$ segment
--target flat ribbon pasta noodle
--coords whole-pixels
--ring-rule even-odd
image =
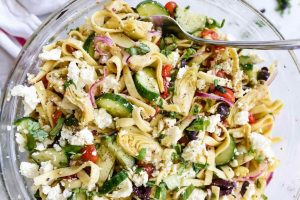
[[[95,13],[91,16],[91,23],[94,30],[98,33],[112,33],[123,32],[122,27],[123,27],[123,23],[115,13],[106,10],[102,10]],[[105,18],[110,18],[116,24],[110,25],[116,28],[109,28],[105,27]]]
[[[135,86],[134,81],[133,81],[131,72],[127,66],[124,66],[123,70],[124,76],[124,81],[129,94],[133,97],[138,99],[144,101],[144,100],[139,94]]]
[[[82,33],[76,30],[73,30],[68,33],[69,37],[82,41],[82,42],[86,40],[86,36],[82,35]]]
[[[126,153],[134,157],[135,157],[139,154],[140,150],[144,148],[147,151],[151,151],[151,153],[161,153],[162,149],[158,142],[157,142],[150,136],[148,136],[139,131],[136,131],[135,129],[125,128],[124,128],[119,131],[117,138],[117,143],[123,148]]]
[[[54,68],[55,61],[46,61],[42,66],[39,72],[36,76],[29,80],[29,84],[33,84],[39,81],[48,73]]]
[[[268,135],[271,131],[273,127],[274,123],[274,118],[273,116],[268,114],[264,117],[260,119],[253,124],[251,126],[252,131],[256,131],[264,135]]]
[[[213,175],[213,171],[215,168],[215,153],[214,148],[209,148],[207,151],[207,159],[208,169],[206,169],[205,174],[204,185],[210,185],[212,183]]]
[[[232,48],[229,48],[228,50],[231,57],[233,61],[232,68],[232,82],[234,90],[238,95],[235,97],[241,97],[243,95],[243,91],[242,86],[243,86],[242,81],[243,72],[241,70],[239,66],[239,57],[237,52],[236,49]]]
[[[220,187],[214,186],[211,187],[212,196],[216,197],[213,199],[215,200],[219,200],[220,196]]]
[[[123,182],[119,183],[121,184],[117,186],[118,189],[114,191],[110,194],[107,194],[106,196],[114,199],[125,198],[130,196],[133,190],[133,186],[131,180],[130,182],[129,178],[126,178]]]
[[[120,119],[116,119],[116,128],[121,128],[133,126],[136,124],[134,119],[132,118],[118,118]]]
[[[205,73],[206,72],[199,71],[198,74],[198,78],[202,79],[203,80],[207,83],[212,84],[214,84],[214,81],[217,80],[218,84],[218,85],[230,88],[232,88],[232,82],[228,79],[223,78],[213,75]]]
[[[222,143],[218,146],[215,152],[215,156],[217,156],[225,150],[226,150],[230,143],[230,141],[231,139],[229,134],[226,128],[222,125],[221,124],[220,122],[219,124],[219,128],[220,126],[222,130],[224,135],[224,139]]]
[[[193,99],[196,90],[197,74],[197,68],[195,67],[190,67],[185,73],[182,78],[175,81],[175,93],[173,97],[173,102],[180,108],[180,112],[184,115],[188,115]]]
[[[277,115],[281,109],[282,109],[283,105],[282,101],[278,100],[273,101],[260,100],[261,103],[254,106],[250,111],[254,116],[257,119],[263,118],[266,115],[270,113],[274,114],[272,115]]]
[[[150,22],[146,22],[133,19],[128,19],[123,22],[123,30],[126,35],[131,38],[135,40],[144,39],[148,38],[147,37],[148,32],[152,30],[153,24]]]
[[[130,6],[125,1],[121,0],[114,0],[106,2],[104,6],[106,10],[117,13],[134,13],[134,12]]]
[[[135,45],[135,41],[134,41],[130,38],[124,34],[122,33],[111,33],[109,34],[114,43],[119,46],[125,48],[129,48]]]
[[[38,96],[41,101],[42,108],[44,113],[46,112],[46,108],[47,96],[46,90],[42,81],[37,82],[35,85],[34,85],[36,89],[37,93]],[[48,118],[46,114],[45,117],[46,123],[48,120]]]
[[[206,144],[210,146],[217,146],[221,143],[219,142],[212,137],[207,135],[205,135],[204,138],[205,145]]]
[[[83,49],[83,42],[72,38],[69,38],[61,41],[63,42],[62,46],[62,52],[67,55],[71,55],[70,54],[67,49],[67,46],[70,46],[82,52],[84,59],[89,65],[94,65],[92,66],[98,65],[96,61]]]
[[[235,138],[244,138],[248,136],[250,134],[251,130],[251,126],[248,124],[246,124],[242,126],[237,128],[229,129],[228,130],[229,134],[233,136]]]
[[[159,53],[160,51],[159,47],[154,43],[151,42],[146,40],[140,40],[139,42],[147,45],[150,49],[150,53]]]
[[[86,124],[94,119],[94,114],[93,116],[94,110],[94,109],[89,98],[86,93],[75,88],[75,86],[71,85],[66,89],[65,96],[71,103],[79,107],[82,112],[82,118],[81,120],[83,124]]]
[[[56,92],[63,94],[64,92],[64,85],[65,81],[62,79],[67,76],[68,71],[67,68],[58,68],[60,69],[55,69],[50,72],[46,75],[46,77],[48,81],[48,85],[53,88]]]
[[[97,165],[90,161],[84,163],[80,166],[77,166],[62,168],[54,170],[48,172],[38,176],[33,179],[34,180],[34,184],[38,186],[43,185],[47,185],[53,181],[59,178],[69,176],[76,174],[82,170],[87,167],[89,167],[91,168],[90,177],[88,183],[86,183],[87,187],[88,190],[92,190],[97,182],[100,174],[100,169]]]
[[[112,73],[116,73],[116,80],[119,81],[121,75],[122,69],[122,62],[120,58],[116,56],[112,56],[107,62],[107,64],[106,62],[107,68],[108,70],[114,72]]]
[[[193,45],[193,41],[185,39],[178,39],[177,38],[176,43],[178,47],[187,48],[192,46]]]
[[[54,106],[54,103],[50,101],[49,100],[46,104],[46,113],[51,126],[52,127],[56,126],[55,125],[53,121],[53,115],[56,110]]]
[[[210,52],[206,52],[205,49],[206,51],[206,47],[205,45],[202,47],[196,52],[197,56],[194,56],[189,62],[189,63],[191,66],[195,65],[199,65],[209,57],[213,54]]]
[[[220,167],[221,169],[224,173],[227,178],[228,179],[232,179],[234,176],[235,175],[234,172],[231,167],[230,167],[226,165]]]
[[[150,132],[152,129],[149,122],[145,121],[141,116],[141,114],[142,108],[140,107],[134,107],[133,111],[132,112],[132,116],[134,121],[138,128],[142,130],[144,132]]]

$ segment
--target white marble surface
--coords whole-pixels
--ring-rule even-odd
[[[282,17],[278,12],[275,11],[276,5],[276,0],[246,0],[251,4],[259,10],[264,9],[266,10],[264,14],[279,30],[283,34],[285,38],[300,38],[300,0],[291,0],[292,8],[291,6],[290,12],[286,12]],[[0,58],[1,62],[0,67],[0,88],[3,89],[11,71],[12,71],[14,64],[14,59],[9,56],[4,50],[0,48]],[[300,61],[300,49],[296,53]]]

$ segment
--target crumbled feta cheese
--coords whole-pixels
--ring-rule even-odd
[[[169,127],[173,127],[176,123],[176,119],[168,118],[164,118],[164,121],[168,128]]]
[[[177,52],[179,51],[174,51],[170,53],[167,57],[172,64],[173,67],[175,67],[180,57],[179,53]]]
[[[217,115],[212,115],[208,117],[208,118],[210,122],[207,128],[207,131],[211,133],[215,132],[217,127],[217,125],[221,120],[220,114],[215,114]]]
[[[197,89],[200,90],[206,89],[204,88],[206,87],[205,80],[201,79],[200,79],[198,80],[197,81]]]
[[[80,77],[81,81],[85,84],[90,85],[94,83],[96,79],[95,76],[95,69],[92,67],[88,65],[84,65],[80,70]]]
[[[101,129],[103,129],[111,126],[113,121],[112,117],[109,113],[108,114],[106,110],[101,108],[102,109],[96,110],[98,109],[94,110],[94,115],[95,119],[94,119],[97,126]]]
[[[76,50],[78,51],[75,51],[72,53],[75,58],[79,59],[83,57],[83,55],[81,51],[80,50]]]
[[[162,160],[167,161],[167,162],[172,160],[172,156],[175,152],[176,153],[175,149],[169,149],[167,148],[163,150],[162,156]]]
[[[36,107],[40,101],[37,94],[36,89],[34,86],[26,87],[28,86],[18,85],[12,89],[11,94],[13,96],[19,96],[24,98],[23,100],[24,108],[25,112],[24,115],[27,116],[33,111],[34,111]]]
[[[60,59],[62,51],[60,50],[62,49],[55,48],[57,49],[53,49],[49,51],[43,51],[40,55],[39,53],[39,58],[45,61],[49,60],[53,60],[55,61]]]
[[[166,146],[169,147],[173,146],[171,145],[176,145],[178,140],[182,137],[182,133],[179,127],[178,126],[175,126],[168,128],[166,131],[165,137],[162,139],[161,143]]]
[[[61,136],[60,140],[68,140],[68,141],[71,145],[75,145],[82,146],[86,144],[92,144],[94,139],[92,132],[85,128],[81,130],[74,135],[72,130],[70,130],[64,126],[63,127],[61,132]]]
[[[39,166],[37,164],[28,162],[21,162],[20,167],[20,171],[22,175],[28,178],[33,178],[39,175]]]
[[[141,171],[141,172],[133,174],[132,179],[133,183],[134,181],[135,186],[139,187],[143,185],[144,186],[146,187],[146,185],[148,181],[148,173],[144,170]]]
[[[68,79],[73,81],[75,85],[78,85],[79,80],[80,70],[75,61],[71,61],[69,64],[68,69],[68,73],[67,75]]]
[[[18,133],[16,133],[15,138],[16,136],[16,141],[19,146],[19,151],[21,152],[25,152],[26,140],[23,136],[22,134]]]
[[[181,67],[178,72],[177,75],[177,79],[181,79],[184,75],[187,70],[187,69],[186,65],[185,67]]]
[[[52,161],[47,161],[45,162],[41,162],[40,173],[43,174],[53,170],[54,167],[53,166],[51,162]]]
[[[267,158],[271,158],[274,157],[274,154],[271,147],[272,143],[270,139],[267,138],[261,134],[254,132],[252,132],[249,137],[250,137],[251,144],[253,149],[258,151],[264,154]]]
[[[46,149],[46,148],[43,143],[37,143],[35,149],[39,151],[42,151]]]
[[[244,125],[248,123],[249,119],[249,112],[247,111],[241,111],[237,113],[236,114],[234,117],[234,121],[236,125]]]
[[[107,92],[112,89],[115,89],[118,85],[118,81],[113,77],[115,76],[107,76],[103,82],[103,92]]]
[[[229,74],[231,74],[232,70],[232,61],[230,60],[223,62],[218,65],[220,68],[221,69],[226,73]]]
[[[67,199],[68,198],[72,196],[72,193],[70,189],[65,189],[63,192],[63,197]]]
[[[57,186],[52,187],[47,185],[43,186],[42,187],[42,191],[46,196],[47,194],[47,196],[46,200],[65,200],[67,199],[63,196],[62,191],[59,184],[55,185]]]
[[[62,149],[58,144],[54,144],[53,147],[57,152],[58,150],[58,152],[62,150]]]
[[[198,140],[191,140],[193,141],[189,142],[187,146],[183,149],[182,158],[187,161],[190,161],[196,163],[204,163],[206,162],[205,157],[206,153],[206,149],[205,144]]]
[[[166,77],[166,81],[169,82],[173,79],[170,77]]]
[[[205,200],[205,199],[207,195],[203,190],[195,188],[192,192],[188,199],[189,200]]]

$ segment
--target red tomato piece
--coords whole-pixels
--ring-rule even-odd
[[[96,149],[94,145],[93,144],[91,145],[87,145],[83,148],[81,150],[82,154],[81,158],[83,159],[81,160],[87,161],[91,161],[95,163],[97,162],[98,158],[97,150]]]
[[[154,167],[152,164],[143,162],[138,162],[138,166],[144,169],[147,173],[150,178],[152,177],[152,174],[155,168]]]
[[[235,102],[235,98],[234,93],[231,89],[227,88],[224,87],[225,91],[225,93],[223,93],[217,90],[215,90],[214,94],[215,94],[219,96],[223,97],[233,103]]]
[[[249,117],[248,115],[249,122],[250,124],[254,124],[256,121],[256,120],[253,114],[249,112]]]
[[[174,15],[174,12],[177,6],[177,4],[175,2],[172,1],[168,2],[165,6],[165,7],[173,18]]]
[[[162,73],[162,77],[164,78],[172,76],[171,75],[172,65],[168,64],[167,64],[163,66]]]
[[[204,29],[201,33],[202,37],[207,37],[208,36],[212,38],[212,40],[218,40],[219,38],[219,37],[218,33],[212,30],[208,29]]]
[[[69,45],[66,45],[66,50],[70,53],[72,53],[77,50],[73,47]]]
[[[58,119],[62,116],[62,111],[58,110],[57,110],[53,113],[52,118],[52,120],[54,124],[56,124]]]
[[[219,70],[216,74],[216,76],[221,77],[219,78],[224,78],[226,76],[224,71],[223,70]]]

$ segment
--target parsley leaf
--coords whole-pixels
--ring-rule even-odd
[[[142,148],[139,152],[138,156],[136,158],[141,161],[142,159],[143,161],[145,157],[147,152],[146,148]]]
[[[278,11],[282,16],[283,14],[286,9],[291,7],[291,5],[290,0],[277,0],[277,6],[276,11]]]
[[[73,84],[75,87],[75,84],[73,80],[71,79],[69,80],[67,80],[64,84],[64,89],[66,90],[69,86]]]
[[[165,55],[166,56],[167,56],[173,52],[171,51],[174,51],[177,47],[177,46],[174,42],[173,44],[166,46],[163,50],[162,48],[161,53]]]
[[[125,49],[125,51],[129,53],[131,56],[136,55],[144,55],[150,52],[150,48],[145,44],[144,43],[140,43],[135,46],[128,48]]]
[[[197,119],[193,121],[191,125],[185,130],[190,131],[203,131],[209,126],[210,122],[209,120],[205,120],[202,118],[197,118]]]
[[[191,185],[187,187],[185,191],[186,192],[184,192],[180,195],[180,199],[183,200],[187,200],[190,196],[195,188],[193,185]]]
[[[222,28],[223,27],[225,23],[225,19],[223,19],[221,23],[217,22],[216,20],[212,18],[208,18],[206,22],[205,28],[206,27],[210,29],[218,28]]]
[[[184,60],[187,60],[196,53],[196,50],[192,48],[188,48],[185,53],[183,57]]]
[[[208,163],[203,164],[197,163],[193,163],[193,168],[196,173],[197,173],[203,169],[207,169],[209,165]]]

